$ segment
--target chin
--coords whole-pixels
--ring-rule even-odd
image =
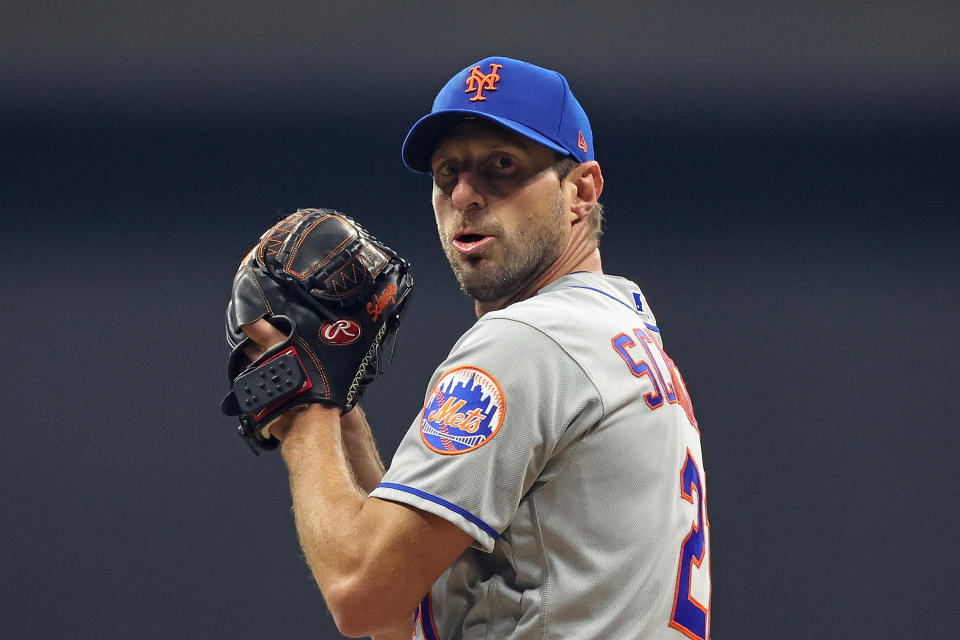
[[[462,277],[458,277],[458,282],[462,291],[475,300],[479,302],[491,302],[496,301],[508,296],[515,291],[516,287],[515,283],[505,283],[494,278],[482,278],[480,277],[466,278]]]

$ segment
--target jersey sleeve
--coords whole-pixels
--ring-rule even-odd
[[[499,536],[511,523],[522,497],[531,490],[556,454],[598,419],[603,412],[599,393],[583,370],[556,341],[523,321],[507,318],[484,318],[463,336],[432,377],[422,411],[406,433],[380,485],[370,494],[374,497],[403,503],[445,518],[473,537],[480,548],[490,552]]]

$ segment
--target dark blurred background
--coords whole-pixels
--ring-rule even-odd
[[[298,549],[281,458],[252,456],[217,406],[227,388],[222,316],[233,272],[244,252],[277,217],[303,206],[336,207],[355,216],[414,263],[417,286],[391,372],[371,389],[366,404],[387,461],[419,407],[430,372],[473,318],[470,301],[458,293],[436,240],[425,177],[408,172],[398,160],[401,138],[451,74],[482,56],[507,54],[563,71],[591,116],[609,216],[603,250],[606,269],[639,281],[657,314],[668,351],[684,370],[701,424],[711,499],[714,638],[947,638],[954,630],[958,490],[952,460],[957,449],[960,163],[960,11],[956,2],[585,3],[565,1],[531,4],[227,2],[3,3],[0,25],[0,208],[4,225],[3,454],[0,501],[0,625],[6,638],[337,638]]]

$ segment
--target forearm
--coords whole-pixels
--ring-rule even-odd
[[[375,513],[371,513],[367,494],[358,485],[346,454],[338,412],[322,405],[308,405],[304,409],[290,413],[288,430],[283,440],[282,453],[288,469],[296,528],[302,549],[314,577],[339,627],[347,634],[369,633],[374,629],[386,629],[383,639],[395,637],[395,628],[404,618],[394,617],[394,612],[405,614],[415,608],[416,596],[404,595],[402,605],[393,601],[404,594],[396,592],[396,571],[379,561],[378,552],[386,546],[382,539],[389,536],[391,528],[380,524]]]
[[[282,454],[287,466],[297,532],[308,563],[321,590],[327,596],[327,591],[339,578],[356,570],[349,542],[354,536],[356,516],[362,507],[367,495],[357,485],[345,455],[337,411],[321,405],[307,405],[301,410],[293,412],[289,415],[290,426],[283,441]]]
[[[377,449],[376,443],[363,410],[358,406],[341,417],[341,431],[343,442],[343,449],[357,484],[364,492],[369,493],[378,485],[384,473],[385,468]]]

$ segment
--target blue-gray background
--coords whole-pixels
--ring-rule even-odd
[[[716,638],[941,637],[955,626],[956,535],[957,359],[960,126],[960,10],[954,2],[887,2],[870,3],[536,3],[491,2],[451,9],[445,3],[147,2],[4,3],[0,27],[0,178],[4,274],[0,627],[9,638],[327,638],[336,634],[298,551],[280,456],[253,458],[216,406],[226,389],[222,313],[235,264],[264,228],[297,206],[329,206],[351,213],[414,262],[417,285],[392,372],[370,390],[367,405],[386,459],[417,410],[431,370],[473,318],[470,301],[457,292],[434,235],[426,178],[406,172],[398,158],[402,135],[453,71],[489,54],[518,56],[564,72],[592,117],[610,219],[603,249],[606,269],[638,280],[658,315],[668,350],[684,370],[701,424],[710,485]]]

